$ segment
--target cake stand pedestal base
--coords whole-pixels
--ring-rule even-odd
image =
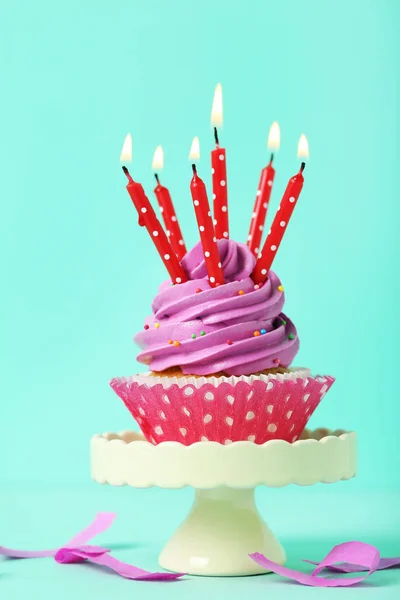
[[[159,558],[159,565],[169,571],[190,573],[195,575],[232,576],[253,575],[268,572],[248,557],[249,552],[260,552],[278,564],[285,564],[285,554],[283,548],[262,519],[255,504],[254,489],[234,489],[226,487],[220,487],[212,490],[196,490],[194,504],[188,516],[164,548]]]
[[[147,442],[141,434],[128,431],[95,435],[91,442],[91,464],[92,478],[99,483],[117,486],[128,485],[137,488],[159,487],[176,490],[188,486],[195,488],[195,498],[192,510],[162,551],[159,560],[161,566],[169,571],[208,576],[235,576],[252,575],[267,572],[249,558],[250,553],[259,552],[278,564],[285,564],[285,554],[281,546],[258,513],[254,500],[254,489],[260,485],[277,488],[289,485],[311,486],[319,482],[332,483],[354,477],[357,469],[357,438],[354,432],[332,432],[317,430],[313,432],[305,431],[302,439],[291,444],[281,440],[273,440],[261,445],[246,441],[224,445],[214,442],[198,442],[188,446],[175,442],[163,442],[157,445]]]

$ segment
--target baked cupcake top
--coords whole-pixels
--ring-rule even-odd
[[[148,365],[152,371],[161,371],[173,367],[179,367],[184,374],[207,375],[223,372],[228,375],[247,375],[279,366],[287,367],[291,364],[300,346],[295,326],[282,312],[285,298],[281,282],[275,273],[270,271],[266,282],[262,286],[255,285],[250,276],[255,266],[255,257],[246,245],[225,239],[217,241],[226,284],[212,288],[209,283],[201,243],[196,244],[183,258],[182,263],[190,281],[174,286],[169,280],[162,284],[152,304],[152,315],[145,320],[145,328],[133,338],[142,350],[137,357],[138,361]]]

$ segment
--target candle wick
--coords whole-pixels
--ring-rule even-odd
[[[219,141],[217,128],[215,126],[214,129],[214,137],[216,146],[219,146]]]
[[[192,166],[193,174],[196,175],[197,173],[197,169],[195,164],[192,164]]]
[[[160,185],[159,177],[157,173],[154,174],[157,184]]]
[[[303,162],[301,163],[300,172],[302,173],[304,171],[306,164],[307,163]]]
[[[130,182],[131,180],[132,182],[132,178],[127,167],[126,166],[122,166],[122,169],[124,173]]]
[[[270,156],[270,164],[272,164],[274,159],[274,153],[272,152]]]

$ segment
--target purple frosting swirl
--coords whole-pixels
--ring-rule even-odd
[[[281,313],[284,303],[284,293],[278,290],[280,279],[270,270],[268,281],[257,290],[250,276],[255,264],[255,258],[246,245],[229,240],[219,240],[218,245],[226,284],[213,288],[209,285],[204,258],[200,242],[184,256],[182,264],[189,278],[188,282],[172,286],[169,280],[161,285],[152,305],[153,314],[145,320],[146,328],[133,338],[142,350],[137,357],[138,361],[149,365],[153,371],[161,371],[171,367],[180,367],[185,374],[208,375],[222,371],[229,375],[247,375],[270,368],[290,365],[299,349],[299,341],[295,327],[289,319]],[[175,345],[171,341],[180,343]]]

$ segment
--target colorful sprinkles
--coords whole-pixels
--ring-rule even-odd
[[[257,337],[261,335],[265,335],[268,331],[264,328],[253,331],[253,337]],[[177,340],[173,340],[172,339],[168,340],[168,345],[173,345],[174,347],[178,347],[182,344]],[[263,283],[259,283],[254,285],[254,290],[258,290],[262,287]],[[273,363],[277,365],[280,364],[280,359],[277,357],[273,359]],[[280,324],[284,326],[288,323],[282,317],[280,320]],[[295,335],[292,333],[288,334],[288,339],[291,340],[295,339]],[[280,292],[284,292],[284,288],[281,284],[276,288]],[[241,289],[236,293],[241,296],[245,294],[245,291]],[[198,334],[192,332],[191,337],[193,340],[197,338]],[[158,330],[160,327],[160,323],[156,322],[155,321],[154,326]],[[229,339],[225,341],[227,345],[232,345],[233,341]],[[203,291],[200,287],[195,290],[196,293],[200,293]],[[151,327],[147,324],[145,324],[143,329],[147,330]],[[199,335],[202,336],[206,335],[206,331],[202,330]]]

